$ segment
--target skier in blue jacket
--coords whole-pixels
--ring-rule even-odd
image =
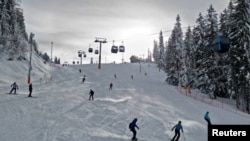
[[[207,121],[208,125],[211,125],[211,121],[209,116],[209,112],[207,111],[204,116],[204,119]]]
[[[178,141],[180,136],[180,130],[181,130],[183,134],[183,128],[181,124],[181,121],[179,121],[178,124],[177,124],[172,128],[172,132],[175,128],[175,134],[171,141]]]
[[[132,140],[137,140],[136,136],[137,132],[136,132],[135,128],[139,129],[140,128],[136,125],[137,119],[136,117],[129,125],[129,128],[133,134]]]

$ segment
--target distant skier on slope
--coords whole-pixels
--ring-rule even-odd
[[[135,126],[138,130],[139,128],[136,123],[137,122],[137,118],[136,118],[129,124],[129,128],[133,134],[133,137],[131,139],[132,141],[136,141],[137,140],[136,136],[137,132],[135,129]]]
[[[208,125],[211,125],[211,121],[209,115],[209,111],[207,111],[204,116],[204,119],[207,121]]]
[[[11,84],[12,89],[11,90],[9,93],[10,94],[12,94],[13,90],[15,95],[16,93],[17,88],[18,90],[18,86],[15,81],[13,84]]]
[[[113,85],[112,81],[109,86],[109,90],[112,90]]]
[[[180,136],[180,130],[181,130],[183,134],[183,128],[181,124],[181,121],[179,121],[178,124],[177,124],[172,128],[172,132],[175,128],[175,134],[171,141],[178,141]]]
[[[82,83],[84,83],[86,79],[86,78],[85,74],[82,79]]]
[[[91,88],[89,94],[89,100],[94,100],[94,96],[93,98],[94,94],[94,92]]]
[[[29,93],[28,97],[32,97],[32,89],[33,91],[32,83],[30,83],[29,86]]]

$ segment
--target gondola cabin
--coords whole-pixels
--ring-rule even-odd
[[[117,53],[118,51],[118,47],[114,45],[111,47],[111,53]]]
[[[89,48],[88,51],[88,52],[92,53],[93,52],[93,48]]]
[[[119,45],[119,52],[125,52],[125,48],[122,44],[120,47]]]
[[[95,50],[95,54],[99,54],[98,50]]]
[[[84,58],[86,58],[86,54],[84,54]]]
[[[228,37],[224,36],[222,36],[218,35],[216,39],[215,38],[211,45],[212,50],[219,53],[223,53],[227,52],[230,47],[230,42]]]

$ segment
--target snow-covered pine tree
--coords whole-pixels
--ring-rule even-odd
[[[229,35],[231,46],[230,50],[230,54],[232,71],[232,78],[233,86],[236,95],[241,92],[242,87],[245,86],[249,87],[250,83],[249,84],[250,65],[249,61],[250,57],[250,15],[250,4],[249,0],[235,0],[233,4],[234,4],[234,9],[231,15],[230,14],[229,28],[230,26]],[[239,104],[239,99],[237,99],[237,103]]]
[[[1,0],[0,7],[0,15],[1,13],[0,20],[0,36],[0,53],[8,54],[7,59],[11,60],[15,58],[24,58],[27,50],[27,45],[26,47],[27,42],[27,38],[25,38],[25,31],[24,20],[21,8],[17,8],[18,4],[16,0]]]
[[[159,61],[158,65],[159,69],[161,69],[165,70],[165,53],[164,44],[163,35],[162,31],[160,31],[159,36]]]
[[[187,81],[186,79],[187,85],[191,86],[190,85],[190,84],[193,80],[192,81],[193,63],[194,57],[192,53],[191,55],[191,50],[193,50],[194,46],[193,41],[193,37],[191,28],[190,25],[187,29],[186,34],[185,32],[185,37],[184,41],[185,49],[184,47],[185,52],[184,57],[186,69],[185,73],[186,77]]]
[[[159,54],[159,50],[158,45],[156,40],[154,40],[153,54],[153,57],[156,64],[159,64],[159,57],[160,59]]]
[[[218,85],[215,79],[219,72],[217,68],[217,59],[215,55],[216,55],[209,46],[216,37],[217,37],[218,33],[218,23],[217,14],[215,10],[211,4],[208,10],[207,9],[208,12],[204,19],[199,19],[197,20],[201,20],[198,26],[195,30],[197,30],[196,32],[198,31],[198,33],[194,33],[195,34],[193,35],[198,37],[194,37],[195,42],[198,42],[197,54],[195,55],[199,56],[197,66],[197,71],[198,71],[196,75],[199,82],[196,82],[197,86],[202,92],[210,94],[214,96],[215,96],[215,89],[216,89]],[[203,17],[198,17],[201,18]],[[202,28],[201,26],[202,23]],[[201,28],[203,29],[198,29]]]
[[[177,15],[175,25],[168,42],[166,54],[167,73],[167,77],[166,81],[170,84],[175,85],[186,85],[185,83],[186,80],[183,74],[185,69],[183,55],[184,42],[183,41],[183,33],[181,28],[180,17],[181,16]]]
[[[217,79],[219,86],[218,84],[218,89],[216,89],[216,93],[218,96],[225,97],[231,97],[233,90],[232,80],[231,73],[231,67],[230,62],[229,51],[225,53],[221,53],[219,56],[219,61],[218,63],[220,67],[219,68],[221,72],[221,74]],[[229,31],[230,25],[229,27],[230,16],[233,10],[233,6],[232,2],[229,2],[228,8],[224,10],[223,11],[220,15],[220,17],[219,30],[222,35],[228,37]]]
[[[191,84],[191,87],[197,88],[201,90],[203,92],[205,92],[206,89],[205,89],[207,78],[204,72],[206,71],[205,67],[205,60],[207,59],[205,42],[204,37],[205,39],[205,33],[204,28],[205,30],[205,24],[203,15],[200,12],[196,21],[196,25],[193,30],[193,35],[194,47],[192,51],[191,49],[191,53],[192,53],[194,57],[193,64],[193,72],[192,74],[194,79],[193,80]]]

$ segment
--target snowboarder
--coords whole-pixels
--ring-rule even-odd
[[[211,121],[209,115],[209,111],[207,111],[204,116],[204,119],[207,121],[208,125],[211,125]]]
[[[30,83],[29,86],[29,93],[28,97],[32,97],[32,94],[31,96],[33,88],[32,85],[32,83]]]
[[[113,85],[114,84],[110,83],[109,88],[109,90],[112,90]]]
[[[172,132],[175,128],[175,134],[171,141],[178,141],[180,136],[180,130],[181,130],[183,134],[183,128],[181,124],[181,121],[179,121],[178,124],[177,124],[172,128]]]
[[[137,139],[136,137],[137,131],[135,130],[135,126],[138,130],[139,128],[136,123],[137,122],[137,118],[136,118],[129,124],[129,128],[132,133],[133,133],[133,137],[131,139],[132,141],[136,141]]]
[[[10,94],[12,94],[13,90],[15,95],[16,93],[17,88],[18,90],[18,86],[15,81],[13,84],[11,84],[12,89],[11,90],[9,93]]]
[[[89,98],[89,100],[94,100],[94,96],[93,98],[94,94],[94,92],[91,88],[89,94],[90,95]]]

